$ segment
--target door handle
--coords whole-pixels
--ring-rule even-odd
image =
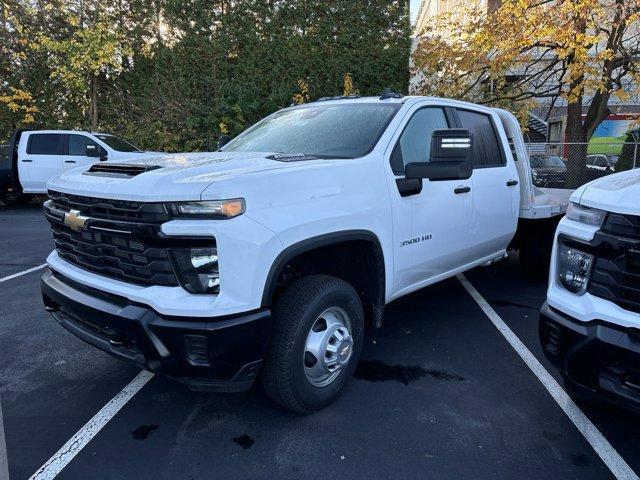
[[[25,163],[32,163],[33,161],[34,160],[27,159],[23,159],[22,162]]]
[[[65,160],[65,163],[77,163],[76,161],[70,160]]]
[[[467,193],[471,191],[471,188],[467,186],[468,187],[459,187],[454,189],[454,193],[456,194],[460,194]]]
[[[510,180],[505,184],[509,187],[510,187],[518,185],[519,182],[516,180]]]

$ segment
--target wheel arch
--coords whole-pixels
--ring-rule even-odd
[[[316,269],[308,273],[325,273],[348,281],[358,292],[364,305],[371,307],[365,310],[365,314],[375,326],[381,326],[385,301],[385,289],[386,277],[384,255],[380,240],[376,234],[368,230],[348,230],[323,234],[306,239],[288,246],[273,261],[266,279],[261,302],[262,307],[271,306],[279,287],[287,284],[286,277],[287,269],[299,262],[305,264],[317,264],[319,260],[333,253],[349,254],[349,258],[344,262],[327,263],[321,267],[313,265]],[[295,278],[296,271],[291,278]],[[367,275],[356,275],[359,273]]]

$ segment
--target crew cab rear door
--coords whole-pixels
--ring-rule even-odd
[[[414,162],[428,162],[433,132],[442,129],[453,128],[454,120],[448,107],[422,102],[413,106],[405,116],[385,154],[389,173],[389,185],[392,209],[394,245],[394,296],[400,296],[436,280],[440,276],[468,262],[468,226],[470,218],[471,196],[471,179],[464,180],[422,181],[420,190],[408,191],[402,188],[405,165]]]
[[[65,135],[60,133],[34,132],[24,133],[20,143],[18,165],[20,182],[25,193],[46,193],[46,182],[61,171],[63,167],[63,156]]]
[[[505,147],[508,143],[501,126],[500,119],[485,111],[457,108],[454,113],[458,127],[466,129],[473,134],[473,164],[470,227],[468,249],[474,259],[481,259],[506,249],[516,230],[518,217],[519,199],[518,172]]]

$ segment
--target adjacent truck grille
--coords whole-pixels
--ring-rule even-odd
[[[625,215],[609,213],[601,232],[607,246],[600,248],[595,260],[594,266],[588,290],[590,294],[609,300],[627,310],[640,313],[640,216]],[[606,241],[608,236],[611,241]]]
[[[83,269],[126,282],[142,285],[154,285],[175,286],[179,284],[173,270],[167,250],[152,239],[153,233],[158,231],[160,224],[167,216],[162,205],[102,199],[64,194],[57,192],[50,192],[50,202],[45,203],[45,213],[50,223],[56,249],[60,257]],[[81,220],[88,219],[82,228],[72,222],[65,223],[65,213],[80,216]]]

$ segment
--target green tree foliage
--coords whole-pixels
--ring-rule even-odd
[[[349,90],[373,96],[387,87],[403,92],[408,89],[410,40],[408,2],[399,0],[118,0],[112,2],[43,0],[19,0],[0,3],[5,13],[0,20],[0,96],[21,91],[20,105],[32,106],[32,127],[94,128],[119,134],[148,149],[169,151],[213,149],[220,133],[236,134],[260,118],[293,102],[343,93],[347,77]],[[11,111],[0,102],[0,138],[6,138],[12,128],[25,122],[25,109]]]

